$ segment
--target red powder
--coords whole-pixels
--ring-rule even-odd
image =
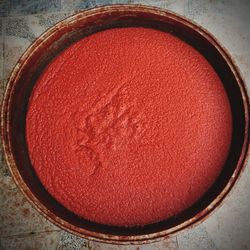
[[[217,74],[203,56],[190,46],[172,35],[151,29],[139,28],[112,29],[94,34],[78,42],[61,53],[47,68],[37,82],[30,99],[27,117],[27,141],[31,161],[38,176],[45,187],[52,196],[67,208],[83,218],[103,224],[124,226],[143,225],[162,220],[179,213],[189,207],[201,197],[215,181],[219,174],[227,157],[231,138],[232,126],[230,106],[225,91]]]

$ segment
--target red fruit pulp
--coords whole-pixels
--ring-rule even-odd
[[[76,214],[88,220],[108,225],[125,226],[143,225],[159,221],[178,214],[199,200],[215,181],[222,169],[227,157],[231,140],[232,126],[230,104],[220,79],[212,67],[201,54],[189,45],[170,34],[151,29],[133,27],[112,29],[100,32],[83,39],[66,49],[50,63],[37,81],[30,99],[26,122],[26,133],[29,153],[32,164],[42,183],[49,193],[64,206]]]

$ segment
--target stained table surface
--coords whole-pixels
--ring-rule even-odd
[[[62,230],[45,219],[31,206],[15,185],[6,165],[1,147],[0,157],[0,249],[105,249],[205,249],[218,249],[235,250],[250,249],[250,162],[246,167],[238,182],[220,207],[202,223],[194,227],[179,233],[174,237],[152,244],[136,246],[114,246],[93,242],[75,236]],[[196,22],[212,33],[229,52],[240,70],[249,89],[250,86],[250,0],[226,0],[155,0],[132,0],[128,1],[118,0],[98,0],[94,1],[72,0],[0,0],[0,98],[2,99],[3,94],[9,75],[15,64],[27,47],[43,32],[54,24],[80,10],[108,4],[123,3],[137,3],[160,7],[164,8],[182,15]]]

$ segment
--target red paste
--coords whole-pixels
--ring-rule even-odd
[[[146,28],[120,28],[100,32],[83,39],[62,52],[46,69],[37,82],[30,99],[26,123],[27,141],[31,161],[38,176],[49,193],[64,206],[76,214],[86,219],[103,224],[124,226],[143,225],[159,221],[179,213],[189,207],[201,197],[215,181],[219,174],[227,157],[231,138],[232,126],[230,105],[222,84],[217,74],[205,58],[189,45],[170,34]]]

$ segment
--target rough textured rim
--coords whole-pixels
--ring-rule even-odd
[[[154,242],[170,236],[187,228],[195,225],[201,222],[216,208],[220,206],[225,197],[234,185],[245,166],[249,148],[249,100],[246,88],[238,69],[235,65],[232,59],[226,51],[211,34],[198,25],[177,14],[158,8],[139,5],[113,5],[111,6],[104,6],[80,12],[69,17],[61,21],[46,31],[32,43],[19,60],[13,70],[9,78],[3,99],[1,113],[1,132],[2,136],[4,153],[7,164],[16,184],[32,205],[45,217],[53,223],[65,230],[87,239],[106,243],[119,244],[140,244]],[[208,40],[220,53],[229,66],[234,75],[240,89],[245,111],[245,120],[246,124],[244,141],[238,163],[230,179],[225,187],[222,191],[207,207],[190,219],[178,225],[171,228],[154,233],[145,235],[129,236],[120,236],[94,232],[81,228],[75,226],[60,218],[50,211],[39,201],[28,187],[22,178],[15,163],[11,148],[9,134],[9,109],[11,96],[15,82],[22,70],[22,67],[29,58],[32,53],[38,49],[40,44],[47,40],[63,26],[73,22],[78,19],[83,19],[87,17],[93,16],[98,13],[117,12],[121,13],[127,10],[137,13],[137,11],[150,13],[175,20],[180,21],[185,25],[195,30]]]

